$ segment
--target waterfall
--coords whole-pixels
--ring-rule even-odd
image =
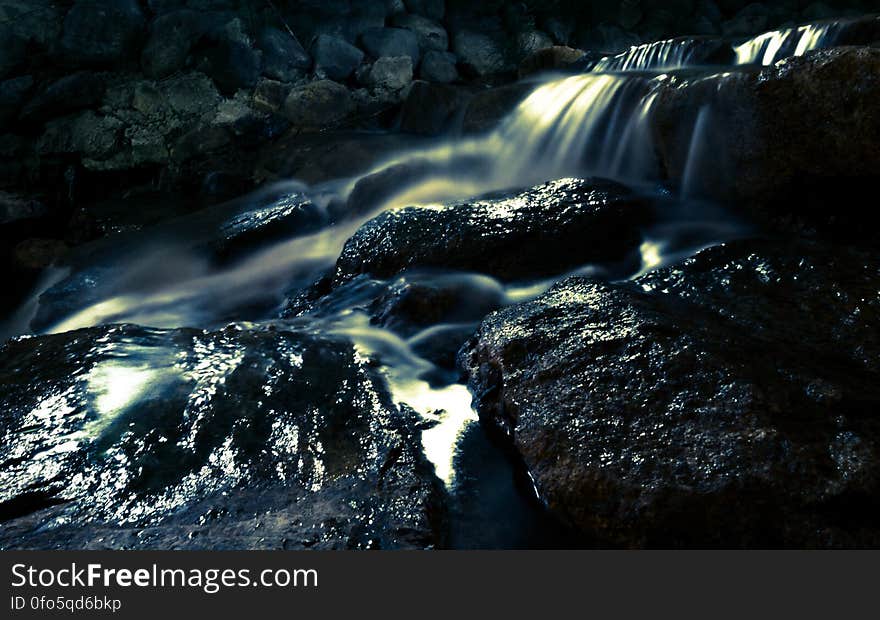
[[[810,51],[832,46],[840,29],[840,24],[824,24],[820,25],[808,25],[766,33],[749,40],[735,48],[737,65],[757,64],[768,66],[785,57],[796,56],[801,56]]]
[[[729,47],[723,41],[700,37],[671,39],[635,46],[623,53],[604,58],[594,67],[593,72],[671,71],[689,67],[716,64],[711,60],[713,52],[723,49],[729,54],[718,54],[718,59],[730,54],[730,63],[737,65],[771,65],[784,57],[801,56],[810,51],[834,46],[846,22],[835,22],[826,24],[806,25],[765,33],[748,40],[739,45]]]
[[[594,68],[594,72],[656,71],[664,71],[683,67],[691,64],[702,41],[696,38],[689,39],[670,39],[633,47],[629,51],[602,59]]]

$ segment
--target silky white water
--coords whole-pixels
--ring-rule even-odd
[[[332,268],[346,241],[367,221],[384,211],[414,205],[433,208],[486,193],[523,187],[565,177],[604,177],[622,181],[645,192],[656,191],[660,175],[650,128],[651,113],[666,72],[692,64],[698,42],[673,40],[637,48],[601,62],[592,73],[552,79],[538,85],[495,130],[477,137],[451,137],[429,147],[404,152],[375,167],[370,174],[416,162],[428,172],[401,183],[375,208],[308,234],[274,244],[231,265],[219,268],[185,246],[168,244],[151,254],[130,256],[121,248],[115,270],[121,276],[96,284],[100,300],[71,313],[47,331],[59,332],[106,323],[127,322],[162,328],[189,326],[212,328],[232,320],[263,320],[267,317],[242,315],[242,309],[269,299],[279,304],[290,290],[303,289]],[[432,383],[425,378],[434,367],[412,350],[419,339],[430,336],[426,331],[407,338],[372,325],[360,299],[351,299],[333,313],[296,319],[304,329],[350,339],[362,355],[380,359],[392,396],[437,424],[422,434],[425,450],[440,478],[450,484],[454,479],[453,456],[458,436],[475,418],[467,388],[455,381]],[[690,153],[682,189],[686,201],[679,201],[653,229],[645,232],[641,267],[628,275],[634,276],[673,262],[704,246],[735,236],[738,227],[710,204],[702,203],[701,168],[711,156],[704,149],[704,136],[711,128],[711,109],[701,110],[690,137]],[[806,26],[762,35],[734,48],[736,64],[771,64],[784,55],[799,55],[833,43],[836,29],[830,26]],[[483,286],[496,290],[505,303],[515,303],[538,295],[565,273],[545,281],[501,283],[484,276],[456,273],[455,277],[479,277]],[[297,184],[290,187],[325,206],[333,199],[344,202],[359,179],[353,178],[310,188]],[[120,369],[102,374],[99,368],[95,379],[108,394],[102,402],[114,403],[112,385]],[[141,285],[127,275],[159,269],[161,284]],[[601,266],[583,265],[571,273],[601,274]],[[133,354],[132,369],[141,369],[141,361]]]

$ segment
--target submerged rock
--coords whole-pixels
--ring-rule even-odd
[[[469,373],[481,416],[507,433],[552,511],[603,545],[670,547],[862,546],[880,544],[880,425],[874,414],[880,401],[880,342],[875,327],[880,316],[880,270],[870,254],[847,248],[823,248],[805,243],[750,241],[704,251],[677,268],[664,269],[630,283],[607,284],[583,278],[566,279],[538,299],[491,314],[459,359]]]
[[[210,548],[424,548],[444,543],[444,490],[422,453],[413,419],[393,405],[378,376],[347,344],[279,329],[242,330],[230,327],[218,333],[189,330],[162,331],[132,326],[108,326],[58,335],[9,341],[0,354],[0,432],[4,438],[0,450],[0,547],[58,549],[107,548]]]
[[[383,213],[363,226],[346,244],[336,264],[335,281],[341,283],[363,273],[385,278],[407,269],[431,267],[475,271],[508,280],[546,276],[594,261],[610,261],[624,258],[641,240],[639,228],[650,220],[651,210],[648,204],[625,187],[609,181],[564,179],[539,186],[518,194],[487,198],[473,202],[434,208],[411,207]]]

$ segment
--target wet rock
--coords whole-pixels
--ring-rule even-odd
[[[312,53],[315,63],[315,70],[317,74],[324,76],[333,80],[343,81],[349,78],[362,61],[364,56],[362,51],[343,40],[325,35],[319,35],[312,46]]]
[[[472,325],[503,304],[503,288],[494,279],[470,274],[451,274],[437,275],[412,273],[394,280],[382,294],[370,306],[371,321],[406,336],[411,336],[427,327],[443,324],[465,325],[469,334],[474,331]],[[466,338],[462,338],[458,343],[457,350]]]
[[[869,221],[872,215],[855,202],[811,203],[810,194],[841,187],[840,179],[849,179],[844,185],[876,177],[880,164],[880,142],[864,136],[880,136],[880,117],[873,112],[880,93],[880,50],[869,48],[839,48],[793,58],[762,70],[729,73],[696,80],[674,79],[659,93],[654,121],[659,150],[669,177],[682,180],[688,157],[688,146],[679,143],[683,136],[690,136],[699,113],[705,108],[712,131],[706,133],[701,149],[715,154],[712,166],[700,166],[706,188],[711,188],[714,195],[748,207],[763,217],[790,215],[808,218],[822,226],[835,218],[850,222]]]
[[[673,547],[875,546],[880,540],[877,517],[880,512],[880,426],[873,414],[880,395],[877,373],[880,344],[874,329],[880,308],[876,292],[880,279],[876,261],[860,250],[774,241],[739,242],[705,251],[678,267],[662,270],[631,283],[607,284],[580,277],[564,280],[539,299],[499,311],[488,318],[462,356],[483,419],[502,429],[519,452],[550,509],[602,545]]]
[[[442,52],[447,50],[449,44],[447,32],[442,25],[432,20],[419,15],[407,14],[400,14],[395,16],[392,20],[393,25],[397,27],[412,31],[416,35],[420,50],[424,53],[432,50]]]
[[[462,130],[467,133],[485,132],[493,128],[534,90],[534,85],[529,83],[514,83],[481,91],[470,100],[465,110],[462,125]]]
[[[406,56],[398,57],[384,57],[379,59],[371,66],[367,76],[367,82],[370,86],[391,91],[399,91],[411,83],[413,75],[413,65],[410,57]]]
[[[320,80],[292,89],[284,104],[284,111],[286,116],[294,126],[306,128],[319,128],[338,123],[350,115],[354,110],[354,104],[347,88],[331,80]]]
[[[7,342],[0,357],[0,432],[3,436],[0,548],[322,549],[367,548],[425,548],[444,544],[444,492],[422,452],[414,419],[394,406],[377,373],[355,355],[352,345],[280,329],[229,329],[219,332],[184,330],[163,331],[132,326],[112,326]]]
[[[509,70],[510,66],[506,59],[501,45],[493,38],[483,33],[465,30],[461,30],[453,35],[452,42],[452,50],[457,56],[462,66],[469,72],[476,76],[481,77],[505,72]]]
[[[505,280],[527,279],[550,275],[594,261],[609,261],[625,257],[640,241],[639,227],[650,219],[650,207],[626,188],[613,182],[565,179],[548,183],[517,194],[437,208],[412,207],[383,213],[363,226],[346,244],[337,262],[334,281],[340,284],[360,274],[388,277],[413,268],[443,268],[479,272]]]
[[[361,37],[361,44],[368,54],[374,58],[407,56],[411,58],[413,66],[417,65],[420,58],[419,42],[415,33],[410,30],[399,28],[372,28],[363,33]]]
[[[420,64],[419,71],[421,79],[431,82],[444,83],[449,83],[457,81],[459,77],[456,67],[457,60],[454,54],[449,52],[437,51],[432,50],[425,53]]]
[[[188,57],[193,47],[207,30],[206,20],[196,11],[183,9],[170,12],[159,16],[151,23],[150,34],[141,56],[141,65],[146,76],[156,79],[166,77],[184,68]]]
[[[385,207],[394,196],[404,193],[412,186],[420,182],[433,173],[435,169],[427,159],[411,158],[404,162],[388,166],[376,172],[362,177],[356,182],[347,199],[345,214],[349,217],[354,214],[367,214],[381,207]]]
[[[420,80],[413,83],[409,91],[401,112],[401,131],[418,134],[429,135],[438,135],[448,128],[456,115],[462,110],[471,97],[470,93],[460,88],[443,84],[435,84]]]
[[[131,62],[143,38],[145,27],[145,19],[138,0],[77,0],[66,16],[63,23],[63,32],[59,44],[59,58],[63,63],[73,65],[119,65]]]
[[[540,49],[526,56],[520,64],[518,71],[519,79],[535,74],[547,71],[565,70],[583,58],[585,54],[582,50],[564,46],[553,46]]]
[[[92,72],[82,71],[63,77],[52,83],[42,92],[33,98],[22,110],[20,115],[21,121],[33,123],[41,123],[51,118],[59,116],[81,109],[96,106],[102,99],[106,87],[100,76]]]
[[[263,74],[270,78],[284,82],[293,82],[303,77],[311,67],[312,59],[296,38],[289,33],[272,27],[267,27],[261,33],[259,39],[259,46],[263,53]]]
[[[264,248],[270,243],[290,239],[316,230],[327,221],[325,211],[299,192],[293,192],[269,203],[242,210],[219,224],[217,232],[217,239],[209,243],[213,254],[224,260],[232,258],[239,258],[244,255]]]

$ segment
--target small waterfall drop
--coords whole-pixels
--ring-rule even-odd
[[[687,66],[691,64],[702,41],[697,38],[687,38],[685,39],[670,39],[633,47],[629,51],[602,59],[593,69],[596,72],[658,71],[667,71]]]
[[[808,25],[765,33],[740,45],[735,48],[737,64],[742,65],[758,64],[765,66],[770,66],[784,57],[801,56],[810,51],[825,48],[833,45],[839,30],[839,24],[822,24],[820,25]]]

